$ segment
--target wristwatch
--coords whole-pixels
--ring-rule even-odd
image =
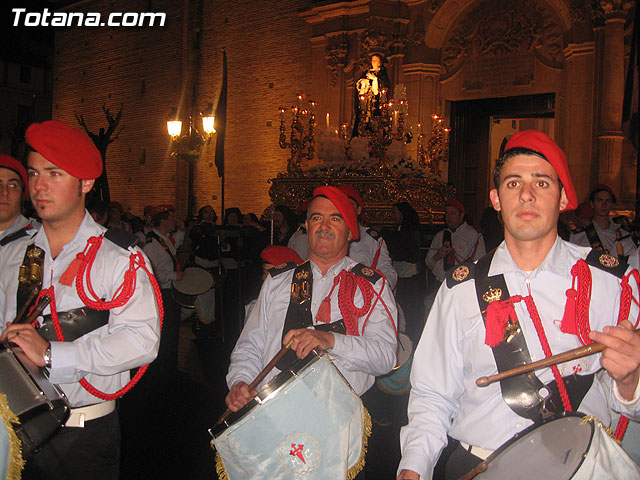
[[[52,365],[51,360],[51,347],[50,342],[44,353],[43,358],[45,365],[46,366],[44,367],[51,368]]]

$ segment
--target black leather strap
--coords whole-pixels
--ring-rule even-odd
[[[86,334],[107,324],[109,317],[109,310],[98,311],[85,307],[62,312],[58,312],[58,316],[60,324],[65,341],[73,341]],[[49,341],[58,341],[55,331],[51,315],[47,315],[43,317],[44,321],[38,332],[43,338]]]

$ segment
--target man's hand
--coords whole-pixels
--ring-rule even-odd
[[[8,341],[12,342],[22,349],[26,356],[35,364],[40,367],[45,366],[44,361],[44,354],[49,344],[49,342],[40,336],[32,325],[28,324],[15,324],[8,323],[7,327],[0,337],[0,341]]]
[[[239,382],[233,386],[230,391],[226,397],[225,401],[229,410],[235,412],[245,406],[248,402],[254,398],[257,394],[256,389],[251,392],[249,391],[248,386],[245,382]]]
[[[306,329],[291,329],[285,336],[283,340],[283,344],[287,344],[292,340],[291,350],[295,351],[299,359],[305,358],[310,353],[312,349],[318,346],[324,350],[327,350],[333,348],[335,341],[333,333]]]
[[[627,400],[632,399],[640,377],[640,336],[633,331],[633,325],[626,319],[618,325],[605,327],[602,332],[591,331],[589,337],[593,340],[606,346],[600,360],[602,366],[615,381],[620,395]]]
[[[184,271],[177,271],[176,274],[176,280],[181,280],[184,276]]]
[[[419,474],[413,471],[409,470],[403,469],[397,479],[398,480],[419,480],[420,478]]]
[[[436,262],[447,256],[452,250],[451,245],[447,242],[444,243],[437,251],[433,258]]]

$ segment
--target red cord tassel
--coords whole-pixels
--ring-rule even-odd
[[[82,262],[79,257],[82,253],[74,258],[60,278],[59,283],[66,286],[72,286],[75,279],[80,266]]]
[[[577,319],[576,312],[576,305],[577,291],[572,287],[566,291],[566,296],[567,298],[563,315],[560,326],[560,330],[564,333],[578,335]]]
[[[330,296],[327,296],[321,303],[316,317],[317,321],[325,323],[329,323],[331,320],[331,311]]]
[[[517,320],[513,306],[510,301],[494,301],[487,306],[486,315],[486,328],[485,343],[492,348],[498,345],[504,339],[506,332],[506,326],[508,321],[510,320],[515,323]]]

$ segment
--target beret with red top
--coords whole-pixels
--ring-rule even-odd
[[[456,208],[458,211],[464,214],[465,213],[465,209],[462,203],[456,199],[450,199],[445,202],[445,207],[448,206]]]
[[[34,123],[29,126],[25,135],[27,143],[50,162],[62,169],[74,177],[87,180],[99,178],[103,170],[103,161],[100,153],[90,138],[82,131],[75,129],[63,122],[55,120],[38,123]]]
[[[530,149],[540,154],[551,164],[564,188],[569,203],[563,211],[572,210],[578,206],[577,196],[571,178],[565,154],[560,148],[549,136],[542,132],[535,130],[525,130],[514,134],[505,146],[505,153],[512,148],[521,147]]]
[[[173,211],[175,212],[175,208],[173,205],[169,204],[160,204],[162,205],[157,205],[153,207],[153,211],[151,213],[154,217],[163,213]]]
[[[358,240],[359,236],[359,228],[356,213],[353,204],[347,195],[337,187],[327,186],[322,186],[316,188],[313,192],[313,198],[320,196],[325,197],[333,203],[340,213],[352,234],[354,240]]]
[[[356,202],[361,207],[363,203],[361,195],[359,193],[353,186],[344,184],[337,187],[338,188],[343,192],[351,199]]]
[[[28,199],[28,180],[27,173],[25,168],[19,161],[8,155],[0,154],[0,168],[6,168],[13,171],[20,176],[22,181],[23,191],[23,197]]]
[[[303,261],[296,252],[296,251],[290,248],[282,246],[269,246],[262,250],[260,255],[263,262],[271,264],[276,266],[287,263],[292,262],[299,264],[303,263]]]

